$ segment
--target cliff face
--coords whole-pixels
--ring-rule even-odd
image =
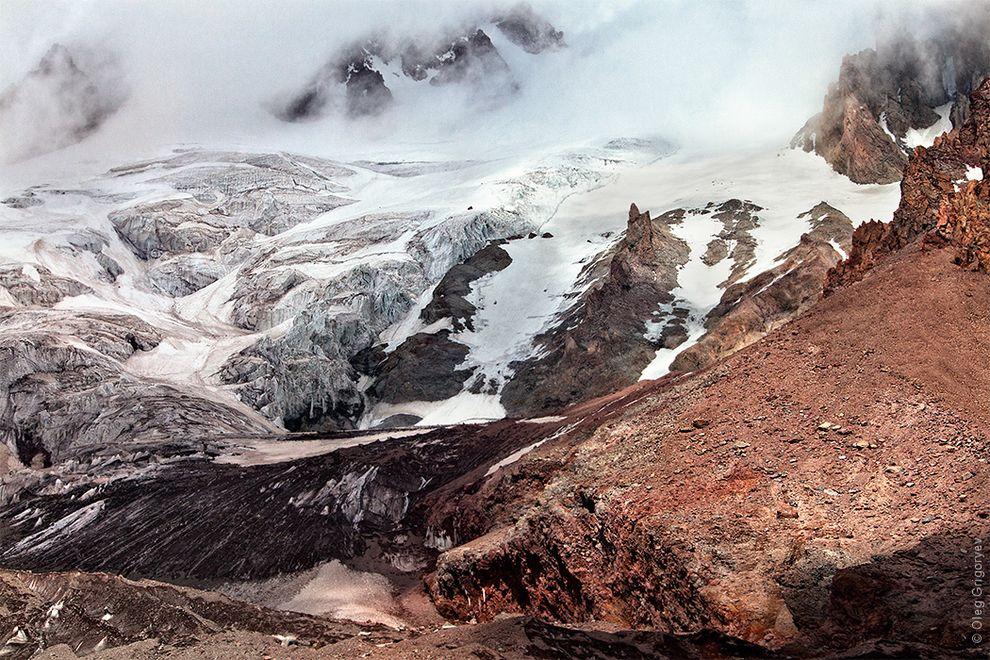
[[[987,243],[988,184],[983,179],[983,173],[990,169],[990,82],[985,82],[972,95],[970,100],[971,116],[965,123],[949,134],[939,137],[930,148],[918,148],[905,171],[901,189],[901,201],[890,223],[870,222],[861,226],[854,232],[853,247],[848,260],[839,264],[827,274],[826,295],[844,285],[861,280],[866,271],[887,255],[925,236],[936,241],[948,241],[954,245],[959,262],[986,270],[988,266]]]
[[[879,42],[877,46],[846,57],[843,61],[838,79],[825,96],[822,112],[811,118],[792,140],[792,147],[817,152],[838,171],[858,183],[889,183],[899,180],[911,150],[950,126],[959,126],[969,117],[968,96],[990,72],[990,48],[984,36],[990,24],[990,11],[976,7],[970,19],[932,30],[933,34],[925,38],[904,34]]]

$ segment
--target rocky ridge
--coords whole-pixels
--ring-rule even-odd
[[[677,285],[677,271],[688,259],[688,245],[671,233],[667,215],[653,220],[649,211],[641,212],[633,203],[629,210],[627,231],[612,249],[585,268],[582,278],[590,284],[580,298],[549,332],[536,338],[536,357],[530,361],[513,365],[514,373],[500,396],[510,414],[556,411],[576,401],[605,394],[628,384],[631,374],[639,374],[657,350],[644,331],[646,322],[659,305],[674,303],[671,292]]]
[[[982,173],[990,166],[990,138],[986,118],[990,116],[990,83],[985,83],[970,96],[971,118],[948,134],[939,137],[930,148],[919,148],[903,174],[901,202],[890,223],[872,222],[860,226],[853,235],[853,246],[848,258],[828,273],[827,292],[861,279],[865,273],[888,255],[925,236],[937,240],[948,241],[957,248],[959,262],[986,270],[988,262],[988,255],[985,231],[986,226],[988,189]]]
[[[851,249],[853,226],[849,218],[823,201],[799,217],[808,219],[811,229],[801,236],[799,244],[779,256],[775,266],[743,282],[728,285],[718,305],[705,317],[705,334],[694,344],[686,348],[675,357],[671,364],[671,371],[687,372],[701,369],[744,347],[804,312],[821,298],[826,273],[843,259]]]
[[[963,123],[969,115],[969,95],[990,72],[990,50],[984,36],[990,24],[990,10],[976,6],[963,21],[933,20],[933,34],[925,36],[903,33],[882,39],[876,47],[844,58],[837,81],[828,89],[822,112],[809,120],[793,139],[791,146],[820,154],[839,172],[859,183],[887,183],[899,180],[913,148],[921,144],[930,144],[930,137]]]

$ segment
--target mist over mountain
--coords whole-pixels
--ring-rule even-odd
[[[553,142],[616,134],[663,134],[670,139],[712,146],[783,140],[810,115],[843,55],[874,44],[877,29],[892,12],[905,24],[923,24],[928,18],[881,3],[844,2],[842,26],[834,23],[834,10],[780,2],[723,4],[629,2],[603,6],[583,3],[542,3],[529,11],[565,36],[566,47],[536,53],[511,41],[515,32],[498,28],[500,19],[520,11],[516,3],[468,2],[445,8],[441,20],[435,20],[427,3],[346,3],[330,6],[305,2],[241,12],[236,3],[212,2],[209,11],[186,12],[170,1],[143,8],[102,4],[72,5],[20,3],[15,0],[6,7],[3,84],[12,85],[34,68],[53,42],[84,45],[119,59],[131,93],[129,102],[101,142],[102,150],[149,143],[148,136],[175,142],[223,139],[358,148],[369,142],[456,142],[481,149],[496,135],[502,144],[529,144],[535,139]],[[285,108],[309,86],[319,86],[320,71],[371,40],[388,50],[417,48],[430,56],[480,26],[491,40],[512,76],[466,91],[446,85],[388,87],[398,103],[376,118],[354,121],[345,110],[312,124],[285,131],[269,110]],[[800,57],[814,42],[816,58]]]

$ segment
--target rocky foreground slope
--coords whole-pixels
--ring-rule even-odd
[[[550,443],[484,481],[439,494],[432,504],[430,522],[462,543],[439,557],[429,588],[441,612],[454,617],[487,619],[504,611],[538,613],[569,621],[601,620],[665,630],[719,629],[768,647],[799,655],[852,647],[862,640],[884,638],[922,646],[898,652],[907,655],[939,655],[973,648],[968,612],[977,544],[990,530],[990,502],[986,494],[990,381],[985,366],[990,358],[990,292],[986,273],[959,265],[978,264],[987,233],[981,202],[984,182],[969,182],[960,191],[942,190],[939,214],[925,217],[932,227],[880,261],[860,283],[844,286],[788,326],[694,377],[674,379],[618,395],[621,405],[586,433]],[[944,142],[962,148],[990,127],[987,83],[973,97],[973,117]],[[914,177],[905,177],[902,205],[889,229],[895,232],[915,200]],[[935,150],[916,152],[911,167],[954,166]],[[578,428],[596,409],[589,404],[570,411]],[[953,152],[974,167],[985,166],[986,151],[978,155]]]

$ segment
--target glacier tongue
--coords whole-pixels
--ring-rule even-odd
[[[0,252],[11,274],[0,291],[4,306],[56,307],[70,314],[128,314],[152,325],[163,337],[153,349],[137,351],[119,364],[125,374],[194,389],[200,395],[239,410],[243,403],[289,429],[330,428],[355,424],[365,408],[364,384],[350,362],[355,355],[404,325],[415,332],[409,317],[446,272],[494,240],[530,235],[548,223],[564,199],[610,182],[619,168],[656,158],[669,148],[663,143],[625,141],[598,147],[584,147],[545,156],[488,161],[392,162],[367,160],[344,163],[292,154],[184,148],[166,156],[116,168],[94,178],[71,181],[69,186],[38,186],[8,198],[0,208],[5,247]],[[478,397],[466,395],[431,414],[420,409],[430,421],[450,421],[482,402]],[[495,400],[486,415],[504,414]]]

